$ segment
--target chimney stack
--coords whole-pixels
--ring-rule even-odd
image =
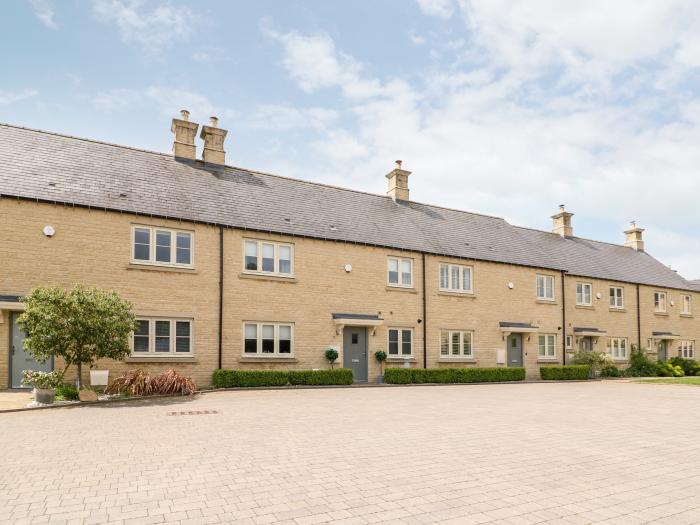
[[[402,160],[396,160],[396,167],[389,173],[385,176],[388,180],[388,188],[387,195],[395,201],[397,200],[408,201],[409,199],[409,195],[408,178],[411,173],[412,172],[402,169]]]
[[[203,125],[200,136],[204,141],[204,147],[202,156],[202,160],[207,164],[225,165],[225,152],[223,148],[224,141],[227,134],[227,130],[218,128],[218,117],[210,117],[210,122],[209,126]]]
[[[185,110],[180,110],[181,119],[173,118],[172,121],[171,130],[175,135],[175,140],[173,144],[173,153],[175,158],[194,160],[196,159],[196,149],[194,141],[199,124],[189,121],[189,111]]]
[[[566,212],[564,204],[559,204],[559,212],[551,217],[553,220],[553,228],[552,232],[563,237],[573,237],[573,229],[571,221],[572,214],[574,213]]]
[[[644,251],[644,242],[642,236],[644,229],[637,227],[636,222],[631,220],[631,227],[623,233],[627,234],[626,235],[625,246],[635,249],[637,251]]]

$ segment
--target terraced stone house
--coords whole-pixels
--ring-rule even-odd
[[[8,125],[0,127],[0,388],[19,386],[21,369],[57,366],[61,363],[36,364],[25,351],[16,320],[23,295],[39,284],[71,287],[80,282],[114,290],[134,304],[139,326],[132,338],[132,353],[125,362],[100,362],[97,367],[110,369],[110,376],[138,366],[155,372],[172,367],[208,386],[215,368],[262,369],[309,369],[329,367],[323,356],[328,346],[338,349],[342,365],[353,369],[357,381],[375,381],[380,371],[373,354],[380,349],[388,353],[390,366],[433,367],[523,367],[535,378],[541,365],[569,363],[577,350],[604,350],[624,366],[634,343],[649,348],[662,359],[677,355],[694,358],[700,334],[700,289],[645,252],[642,229],[632,224],[620,246],[577,237],[572,228],[572,214],[562,207],[554,214],[552,232],[513,226],[500,218],[419,203],[409,198],[409,172],[399,164],[387,174],[388,194],[377,195],[227,166],[224,151],[225,132],[215,121],[200,127],[184,114],[171,122],[175,140],[171,155]],[[205,147],[197,159],[195,140],[198,131]]]

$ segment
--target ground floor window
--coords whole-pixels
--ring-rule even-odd
[[[389,356],[409,356],[413,355],[413,330],[405,328],[390,328],[388,331],[388,342]]]
[[[628,347],[627,338],[611,337],[608,341],[608,352],[613,359],[622,360],[627,359],[627,351]]]
[[[473,332],[469,331],[443,330],[441,332],[441,342],[440,351],[442,357],[473,357],[472,342],[473,344]]]
[[[538,357],[542,359],[554,359],[556,356],[556,336],[552,334],[545,334],[543,335],[539,335],[539,346]]]
[[[192,354],[192,321],[177,319],[150,319],[138,318],[137,327],[132,336],[132,355],[183,355]]]
[[[691,359],[695,359],[694,350],[694,341],[679,341],[679,347],[678,345],[679,353],[679,357]]]
[[[244,355],[250,355],[279,356],[286,357],[293,355],[293,325],[288,323],[244,322]]]

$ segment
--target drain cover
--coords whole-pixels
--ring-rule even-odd
[[[218,410],[192,410],[190,411],[177,411],[167,412],[167,416],[173,416],[194,415],[218,414]]]

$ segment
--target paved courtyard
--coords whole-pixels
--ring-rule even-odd
[[[286,523],[291,524],[334,523],[615,523],[700,523],[700,387],[603,382],[599,383],[482,385],[223,392],[203,395],[191,401],[159,402],[0,414],[0,523]]]

